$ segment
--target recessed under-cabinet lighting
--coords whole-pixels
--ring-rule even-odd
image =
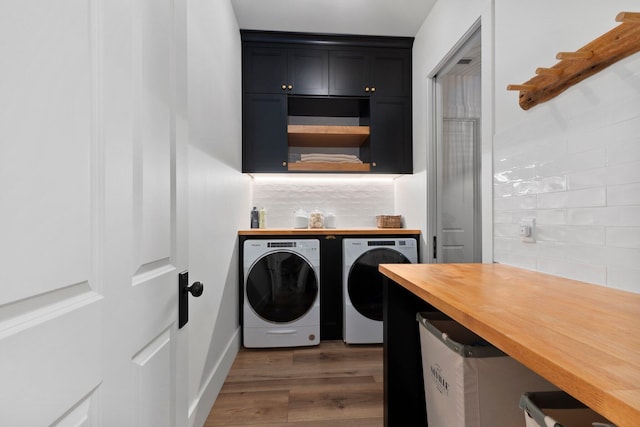
[[[374,176],[368,175],[339,175],[335,174],[319,175],[291,174],[282,175],[280,174],[254,174],[250,175],[253,181],[263,183],[281,183],[285,184],[300,183],[306,183],[333,184],[341,182],[352,183],[355,181],[362,183],[366,182],[389,183],[393,182],[398,176],[378,175]]]

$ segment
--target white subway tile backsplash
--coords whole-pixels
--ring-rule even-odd
[[[620,185],[609,186],[607,190],[607,200],[609,206],[632,205],[640,205],[640,181],[639,183]]]
[[[535,209],[537,206],[537,195],[528,195],[526,196],[507,197],[494,200],[494,208],[498,211],[510,210],[531,209]]]
[[[494,139],[494,219],[495,234],[494,261],[500,262],[640,293],[640,57],[630,57],[585,80],[554,100],[531,109],[522,120],[496,132]],[[511,226],[517,227],[524,218],[536,218],[536,243],[523,244]],[[533,164],[535,172],[533,179],[528,174]]]
[[[609,166],[613,166],[630,162],[636,162],[640,161],[640,134],[636,133],[635,135],[618,138],[607,145],[607,163]]]
[[[563,225],[540,225],[536,224],[536,240],[541,241],[553,241],[562,242],[566,241],[567,227]]]
[[[566,250],[565,255],[566,259],[597,265],[605,265],[607,260],[607,248],[602,244],[598,245],[588,244],[567,244],[565,248]]]
[[[494,198],[510,197],[514,195],[515,194],[514,189],[514,184],[510,183],[506,184],[498,184],[494,185],[493,189],[494,191]]]
[[[502,237],[506,238],[518,236],[519,228],[518,224],[510,223],[495,223],[494,226],[494,237]]]
[[[607,167],[606,179],[607,185],[616,185],[625,184],[640,183],[640,161],[636,162],[633,162]]]
[[[623,207],[603,207],[597,208],[567,209],[567,223],[574,225],[613,225],[625,227],[628,226],[640,226],[640,206],[628,206]]]
[[[606,202],[606,193],[604,188],[594,188],[592,189],[588,189],[551,193],[540,194],[538,197],[538,208],[548,208],[587,207],[604,206]]]
[[[623,267],[631,266],[640,269],[640,248],[630,248],[610,247],[606,247],[606,256],[605,260],[608,266]]]
[[[515,182],[513,185],[515,195],[519,195],[536,194],[540,192],[541,186],[541,182],[533,180],[531,181],[528,180],[526,181]]]
[[[596,150],[591,150],[568,155],[566,159],[566,168],[567,172],[573,172],[582,171],[604,167],[606,166],[606,151],[603,149],[594,149]]]
[[[606,234],[604,226],[566,226],[565,241],[569,243],[573,243],[591,245],[604,245],[606,241]]]
[[[539,241],[534,245],[532,245],[537,247],[537,258],[547,258],[556,259],[560,260],[566,258],[566,247],[567,245],[563,242],[543,241]]]
[[[252,180],[253,206],[264,207],[267,212],[267,227],[276,228],[288,228],[293,227],[293,215],[296,210],[301,209],[308,211],[319,209],[326,213],[333,212],[336,218],[336,227],[346,228],[361,227],[376,227],[376,215],[386,214],[390,215],[403,213],[394,211],[394,184],[391,179],[381,180],[353,179],[282,179],[273,181],[267,180]]]
[[[566,175],[562,175],[558,176],[552,176],[541,179],[540,188],[540,192],[552,192],[565,191],[567,188],[567,179]]]
[[[568,143],[568,153],[578,153],[595,149],[600,149],[605,148],[610,144],[620,138],[625,139],[633,135],[637,135],[637,131],[640,127],[640,116],[637,108],[634,112],[627,112],[626,118],[610,117],[611,120],[607,121],[603,116],[593,118],[591,124],[578,128],[578,131],[570,132]]]
[[[628,267],[609,267],[607,274],[607,286],[636,293],[640,293],[640,270]]]
[[[562,209],[553,209],[549,210],[538,210],[535,212],[535,216],[537,224],[542,225],[557,225],[566,223],[566,211]]]
[[[613,227],[607,227],[606,232],[606,244],[611,247],[626,248],[640,248],[640,227]]]
[[[538,270],[545,273],[588,282],[598,284],[605,285],[607,280],[607,270],[605,264],[599,265],[580,262],[565,259],[561,260],[546,258],[538,258]]]
[[[536,239],[539,241],[552,241],[570,244],[604,245],[606,240],[605,226],[578,226],[556,225],[536,225]]]
[[[568,188],[572,190],[596,187],[604,187],[607,179],[607,168],[599,168],[586,171],[570,173],[568,175]]]

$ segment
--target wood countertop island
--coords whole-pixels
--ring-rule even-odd
[[[402,406],[393,403],[393,395],[402,384],[393,382],[394,373],[400,369],[393,359],[401,356],[393,348],[402,345],[393,335],[404,326],[416,330],[415,319],[412,326],[408,324],[412,310],[420,309],[420,302],[426,302],[484,338],[500,349],[621,427],[640,427],[640,294],[632,293],[499,264],[387,264],[379,266],[379,270],[390,279],[385,288],[385,335],[385,412],[385,424],[391,426]],[[416,332],[409,339],[409,349],[415,344]]]

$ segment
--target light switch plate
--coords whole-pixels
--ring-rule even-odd
[[[522,242],[529,243],[536,243],[536,235],[535,218],[523,218],[520,223],[519,234]]]

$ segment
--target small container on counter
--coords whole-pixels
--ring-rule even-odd
[[[296,229],[304,229],[308,228],[309,222],[309,214],[305,211],[302,209],[298,209],[298,210],[294,212],[294,223],[293,227]]]
[[[309,219],[308,224],[310,229],[315,229],[324,228],[324,216],[323,212],[318,210],[313,210],[309,215]]]
[[[259,211],[258,210],[259,224],[259,228],[263,229],[266,228],[266,211],[264,207],[261,207]]]
[[[336,219],[335,214],[331,212],[327,212],[324,217],[324,224],[325,228],[329,228],[331,229],[336,228]]]
[[[258,208],[254,206],[250,213],[250,226],[252,229],[257,228],[259,228],[259,213],[257,209]]]

